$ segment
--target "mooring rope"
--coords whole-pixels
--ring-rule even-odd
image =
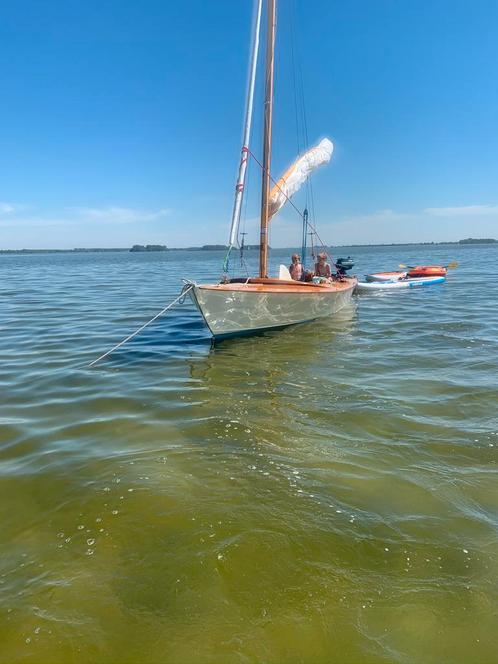
[[[152,318],[135,331],[113,347],[109,350],[91,362],[88,366],[91,367],[103,359],[122,346],[127,342],[133,338],[149,325],[162,315],[174,305],[181,300],[184,299],[188,292],[193,288],[193,284],[184,286],[179,296],[176,298]]]

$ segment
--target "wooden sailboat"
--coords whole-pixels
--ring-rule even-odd
[[[307,152],[272,188],[271,168],[275,40],[276,34],[276,0],[267,0],[267,24],[262,184],[260,232],[259,276],[246,279],[227,279],[217,284],[199,284],[188,282],[192,287],[189,292],[214,338],[218,339],[280,328],[333,315],[349,302],[357,282],[355,278],[344,277],[319,283],[310,283],[286,279],[268,278],[268,225],[271,217],[293,193],[292,178],[304,181],[313,168],[329,160],[332,152],[332,144],[325,138],[319,146]],[[263,0],[257,0],[248,93],[244,129],[244,137],[235,196],[230,239],[230,249],[236,244],[241,210],[249,148]]]

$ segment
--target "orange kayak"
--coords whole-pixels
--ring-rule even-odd
[[[382,272],[366,275],[366,282],[391,282],[403,279],[446,276],[447,272],[447,268],[443,266],[425,265],[420,265],[422,266],[411,267],[405,272],[396,271],[388,272]]]
[[[410,269],[407,275],[410,278],[418,278],[432,276],[446,276],[447,272],[447,268],[443,266],[417,266]]]

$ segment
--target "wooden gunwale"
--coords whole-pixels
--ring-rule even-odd
[[[226,292],[246,292],[269,293],[313,293],[317,294],[327,292],[339,292],[354,288],[357,282],[356,278],[349,278],[343,281],[334,281],[329,283],[317,284],[267,278],[252,278],[246,283],[237,283],[197,285],[200,289],[221,291]]]

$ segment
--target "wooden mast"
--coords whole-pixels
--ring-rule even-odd
[[[274,74],[274,62],[276,27],[276,0],[267,0],[267,19],[268,23],[267,34],[265,80],[264,125],[263,152],[262,194],[261,205],[260,246],[260,265],[259,276],[263,278],[268,277],[268,237],[269,195],[271,187],[270,171],[271,163],[272,129]]]

